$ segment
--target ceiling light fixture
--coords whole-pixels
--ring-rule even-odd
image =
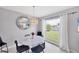
[[[35,18],[35,6],[31,6],[33,7],[33,15]]]
[[[33,24],[38,24],[38,21],[35,15],[35,7],[37,6],[32,6],[33,10],[33,16],[31,22]]]

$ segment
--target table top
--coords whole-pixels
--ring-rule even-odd
[[[32,39],[32,38],[24,38],[24,39],[18,40],[18,43],[19,45],[28,45],[31,48],[43,43],[45,41],[41,38],[40,37]],[[40,38],[40,39],[39,38]],[[40,40],[41,39],[41,40]]]

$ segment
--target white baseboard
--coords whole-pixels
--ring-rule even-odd
[[[79,53],[78,51],[71,49],[71,53]]]

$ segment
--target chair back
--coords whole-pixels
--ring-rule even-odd
[[[16,39],[15,41],[16,47],[18,47],[18,43]]]
[[[0,44],[3,42],[1,36],[0,38]]]
[[[41,31],[38,31],[37,34],[39,36],[43,36]]]
[[[30,49],[33,51],[31,52],[35,53],[39,53],[43,51],[43,48],[39,45]]]
[[[45,48],[45,42],[41,44],[40,45],[44,50]]]

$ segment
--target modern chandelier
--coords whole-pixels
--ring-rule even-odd
[[[38,24],[38,20],[36,16],[35,15],[35,7],[37,6],[32,6],[33,14],[33,16],[31,22],[33,24]]]

